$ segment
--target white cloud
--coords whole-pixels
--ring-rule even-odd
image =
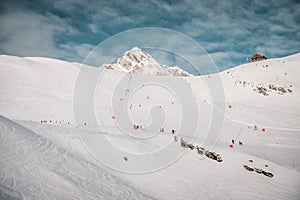
[[[0,24],[1,30],[0,35],[1,41],[1,51],[7,54],[10,54],[22,56],[39,56],[58,57],[61,53],[56,47],[54,40],[55,35],[64,32],[71,33],[73,29],[67,26],[60,20],[55,16],[50,16],[46,17],[30,12],[18,11],[14,11],[16,12],[5,13],[1,15],[0,20]]]
[[[0,25],[1,29],[0,36],[1,44],[0,48],[2,53],[6,54],[22,56],[39,56],[50,57],[74,60],[78,61],[82,59],[82,56],[85,56],[92,47],[87,44],[82,44],[78,45],[65,43],[66,44],[57,44],[55,40],[57,36],[64,34],[65,36],[69,36],[78,34],[78,31],[70,26],[63,20],[56,16],[50,13],[46,13],[45,15],[41,15],[28,11],[15,10],[17,11],[5,13],[0,16]]]
[[[299,34],[300,30],[299,21],[300,15],[299,11],[300,5],[294,2],[285,2],[273,0],[269,2],[262,2],[258,0],[249,2],[243,2],[235,0],[229,1],[207,1],[189,0],[168,2],[156,0],[142,1],[119,1],[115,0],[105,1],[58,0],[51,2],[43,0],[34,2],[38,4],[42,1],[41,6],[22,6],[18,9],[11,9],[7,12],[0,14],[0,47],[1,53],[25,56],[43,56],[60,58],[73,61],[81,61],[95,45],[111,35],[131,28],[147,26],[167,27],[184,33],[196,39],[212,56],[218,66],[231,66],[244,62],[244,58],[260,51],[270,57],[284,56],[299,51]],[[161,42],[165,47],[175,47],[179,50],[187,49],[187,54],[194,55],[193,49],[189,49],[187,44],[181,43],[175,38],[168,38],[168,41],[159,40],[152,40],[154,35],[146,35],[136,39],[142,41],[151,39],[154,46]],[[120,41],[120,45],[114,44],[116,49],[126,49],[123,43],[128,43],[127,47],[131,46],[130,41]]]
[[[53,41],[53,37],[54,33],[59,27],[52,24],[45,24],[46,17],[40,16],[33,13],[27,13],[20,11],[12,13],[8,13],[1,15],[0,22],[1,31],[0,36],[1,40],[3,41],[1,45],[1,50],[6,53],[10,54],[25,55],[29,56],[36,55],[40,55],[57,56],[57,52],[55,50]]]
[[[60,50],[58,50],[64,52],[64,58],[67,60],[75,61],[80,62],[82,62],[84,59],[95,46],[90,44],[85,44],[87,43],[82,44],[69,43],[65,44],[62,44],[58,46]]]

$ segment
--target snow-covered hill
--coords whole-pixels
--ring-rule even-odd
[[[85,157],[62,147],[49,139],[45,136],[39,134],[0,115],[1,144],[0,153],[2,158],[0,161],[1,171],[0,186],[0,199],[53,199],[99,199],[99,197],[106,199],[151,199],[109,173],[93,164]],[[65,138],[76,135],[74,131],[67,129],[63,130],[58,128],[52,127],[51,128],[63,133]],[[80,174],[84,174],[84,180],[83,178]]]
[[[300,128],[300,104],[298,103],[300,98],[300,79],[297,77],[300,71],[299,65],[300,61],[300,54],[299,54],[277,59],[272,59],[244,64],[240,66],[221,72],[221,75],[224,85],[227,104],[233,104],[234,109],[230,109],[230,115],[234,120],[242,119],[250,124],[255,124],[273,127],[288,128]]]
[[[202,76],[185,76],[183,71],[176,67],[171,69],[160,64],[152,57],[138,48],[133,48],[118,59],[116,64],[105,65],[101,70],[102,75],[94,92],[95,102],[93,106],[103,133],[95,132],[93,124],[87,119],[80,124],[74,119],[73,100],[74,90],[80,68],[88,74],[97,74],[99,69],[75,63],[46,58],[24,58],[0,55],[0,122],[0,198],[49,199],[146,199],[150,198],[163,199],[299,199],[300,175],[300,108],[299,104],[300,82],[297,76],[300,72],[300,54],[245,64],[219,73]],[[156,172],[144,174],[132,174],[122,173],[111,169],[94,159],[82,141],[95,142],[94,150],[101,150],[99,139],[104,136],[113,144],[124,151],[124,156],[133,151],[147,154],[166,145],[173,145],[175,150],[181,151],[180,140],[174,141],[171,129],[180,125],[180,120],[177,115],[183,107],[176,96],[155,84],[144,85],[133,92],[130,85],[120,85],[119,82],[125,74],[153,80],[161,80],[167,85],[172,85],[174,80],[178,80],[191,87],[198,107],[193,109],[199,113],[198,126],[195,140],[186,132],[183,138],[190,143],[201,146],[206,133],[212,122],[215,108],[221,106],[214,104],[208,86],[215,83],[219,75],[223,83],[225,98],[225,119],[221,133],[214,149],[222,158],[224,162],[217,162],[204,156],[203,158],[194,150],[187,149],[184,155],[173,164]],[[147,112],[153,104],[161,105],[166,115],[165,131],[148,140],[139,141],[122,133],[116,126],[111,116],[117,115],[111,108],[114,97],[121,106],[126,98],[130,98],[129,113],[135,123],[143,125],[160,118],[161,112],[157,116]],[[110,154],[109,157],[125,169],[134,162],[134,157],[128,156],[128,161]],[[140,135],[147,134],[147,129],[137,130],[131,129],[132,134]],[[263,175],[262,171],[272,172],[273,178]],[[150,166],[154,164],[146,160],[140,164]],[[116,88],[124,92],[115,97]],[[247,171],[243,165],[251,167],[254,171]],[[157,76],[171,73],[175,76]],[[188,120],[193,120],[194,116],[188,116]],[[152,79],[153,73],[157,78]],[[76,134],[80,128],[80,135]]]
[[[71,63],[54,59],[34,57],[35,58],[23,58],[12,56],[0,55],[0,72],[1,76],[0,83],[0,113],[5,116],[14,119],[20,119],[37,121],[46,120],[58,121],[58,123],[62,123],[73,122],[72,105],[73,91],[76,77],[80,67],[80,63]]]

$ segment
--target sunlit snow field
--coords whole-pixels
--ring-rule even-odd
[[[139,74],[129,75],[125,72],[107,69],[103,69],[103,74],[94,93],[95,122],[88,118],[74,118],[74,105],[73,97],[78,73],[81,67],[91,74],[101,69],[48,58],[23,58],[11,56],[0,56],[0,195],[1,199],[256,199],[300,199],[300,103],[300,82],[298,77],[300,61],[300,53],[287,57],[249,63],[215,74],[186,77],[174,77]],[[218,162],[198,154],[196,149],[182,148],[180,138],[219,154],[224,161]],[[225,96],[222,108],[212,99],[210,87],[218,79],[222,80]],[[133,92],[134,87],[128,80],[119,84],[124,76],[143,80],[150,83],[160,81],[169,86],[172,90],[153,84],[146,84]],[[205,133],[217,123],[212,120],[216,110],[220,110],[217,114],[223,116],[221,133],[211,137]],[[114,154],[100,145],[104,138],[113,146],[119,149],[119,153]],[[243,165],[271,172],[274,176],[270,178],[260,173],[247,171]],[[150,155],[155,151],[169,146],[172,150],[170,154],[156,154],[156,158]],[[133,123],[120,120],[122,109],[127,110]],[[184,115],[186,127],[180,128],[183,114],[188,108],[190,115]],[[104,160],[99,159],[98,154],[103,155],[116,166],[111,166]],[[134,123],[142,125],[143,129],[133,130]],[[197,130],[192,132],[193,123],[196,122]],[[160,132],[155,128],[164,126],[164,131]],[[136,169],[139,173],[125,173],[121,171],[134,172]],[[179,92],[172,94],[175,86]],[[144,140],[137,138],[154,136]],[[184,94],[192,96],[183,98]],[[170,131],[176,129],[175,135]],[[125,127],[121,132],[120,126]]]

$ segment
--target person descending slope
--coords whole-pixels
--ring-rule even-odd
[[[174,136],[174,141],[177,142],[178,141],[177,136]]]
[[[257,129],[257,125],[254,125],[254,131],[258,130]]]

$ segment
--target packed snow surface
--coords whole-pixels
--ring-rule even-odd
[[[46,58],[30,57],[0,56],[0,199],[300,199],[300,175],[300,79],[296,77],[300,72],[300,54],[244,64],[219,73],[200,76],[192,76],[178,67],[170,68],[159,63],[142,49],[134,48],[119,58],[115,64],[105,64],[100,69],[69,62]],[[77,105],[73,98],[78,88],[76,86],[78,75],[83,71],[98,84],[93,91],[93,103],[95,122],[88,117],[74,118],[74,107]],[[107,157],[121,169],[125,171],[146,166],[163,165],[160,169],[145,173],[126,173],[114,169],[95,157],[98,151],[107,152]],[[182,155],[169,165],[164,165],[168,157],[163,154],[153,161],[151,155],[169,145],[173,152]],[[181,146],[181,138],[191,145],[205,148],[206,152],[214,152],[222,158],[222,163],[198,153],[196,149],[185,148]],[[218,80],[222,81],[224,101],[220,103],[214,99],[210,90]],[[216,124],[215,115],[223,115],[221,132],[215,138],[208,135],[210,128]],[[113,156],[100,145],[104,137],[125,155]],[[127,111],[132,123],[126,123],[124,127],[118,117],[122,116],[123,109]],[[135,156],[143,156],[143,163],[136,163]],[[144,84],[137,86],[134,80],[147,80]],[[197,126],[195,133],[190,131],[195,121]],[[161,126],[165,129],[155,132],[155,125]],[[261,171],[272,173],[272,177],[265,176]],[[136,129],[132,125],[138,125],[143,127]],[[244,165],[254,170],[247,171]],[[186,127],[179,127],[183,123],[187,123]],[[141,141],[135,137],[146,137]],[[97,73],[102,76],[94,78]],[[125,129],[120,129],[121,124]]]

